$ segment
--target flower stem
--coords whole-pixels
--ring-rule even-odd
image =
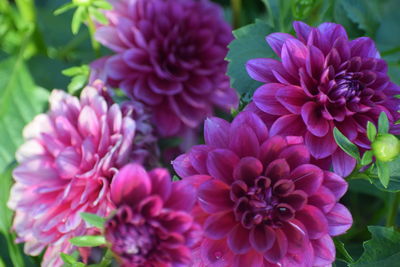
[[[97,266],[100,267],[107,267],[111,264],[113,256],[113,254],[111,250],[109,249],[108,248],[102,260]]]
[[[391,226],[395,226],[396,222],[396,219],[400,203],[400,192],[399,192],[392,194],[391,201],[389,206],[389,210],[388,212],[386,226],[391,227]]]
[[[91,43],[96,55],[96,57],[100,57],[101,56],[100,49],[100,44],[96,41],[94,36],[95,34],[96,28],[93,20],[89,13],[88,15],[88,19],[87,20],[89,32],[90,33]]]
[[[233,28],[236,29],[240,27],[241,23],[241,11],[240,13],[242,6],[242,0],[231,0],[232,11],[233,17]]]

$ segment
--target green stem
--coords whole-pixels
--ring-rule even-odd
[[[94,36],[95,34],[96,28],[93,20],[89,13],[88,16],[88,27],[90,35],[91,41],[91,43],[96,55],[96,57],[100,57],[101,56],[100,49],[100,44],[96,41]]]
[[[400,203],[400,192],[398,192],[393,194],[392,193],[391,203],[390,201],[388,216],[387,214],[387,219],[386,226],[390,227],[396,225],[396,219]]]
[[[241,16],[242,0],[231,0],[232,11],[233,19],[233,28],[236,29],[240,27],[241,23]]]
[[[7,13],[10,9],[10,5],[8,1],[9,0],[0,0],[0,11],[5,12],[3,13]]]
[[[111,264],[113,256],[112,250],[108,249],[105,254],[102,260],[97,266],[100,267],[107,267]]]
[[[36,21],[36,16],[35,5],[33,0],[15,0],[15,2],[22,17],[23,18],[27,21],[33,23],[37,22]]]

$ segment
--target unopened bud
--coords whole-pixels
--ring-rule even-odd
[[[379,160],[384,162],[388,162],[391,161],[400,154],[400,141],[394,135],[388,134],[379,134],[376,138],[372,144],[372,150],[375,157]]]

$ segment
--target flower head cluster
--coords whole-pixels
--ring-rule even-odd
[[[108,85],[121,88],[133,99],[139,100],[151,107],[153,114],[153,121],[162,136],[181,135],[185,129],[197,127],[207,115],[211,114],[214,106],[229,109],[237,105],[237,96],[234,90],[230,88],[228,79],[225,73],[227,64],[224,60],[227,50],[227,46],[233,38],[229,25],[223,20],[220,8],[216,5],[207,0],[124,0],[122,1],[112,1],[114,9],[105,13],[109,21],[109,25],[102,25],[97,28],[96,36],[98,41],[115,52],[115,55],[98,60],[92,64],[93,75],[106,80]]]
[[[172,183],[168,171],[164,169],[155,169],[149,172],[145,171],[142,166],[135,164],[129,164],[120,171],[111,184],[111,198],[117,206],[117,212],[106,224],[105,234],[107,241],[111,243],[111,248],[118,258],[123,267],[142,266],[187,266],[191,261],[191,253],[190,248],[199,240],[199,227],[194,221],[190,213],[195,201],[195,189],[189,185],[184,186],[183,181]]]
[[[268,129],[258,116],[250,112],[242,112],[230,123],[218,118],[207,119],[205,126],[205,138],[206,144],[193,147],[188,153],[180,156],[173,162],[174,168],[181,177],[198,187],[198,207],[194,209],[195,215],[202,224],[205,237],[197,251],[196,266],[228,266],[232,267],[249,266],[255,267],[296,266],[327,266],[335,260],[335,248],[331,237],[345,232],[352,225],[352,217],[348,210],[337,202],[347,190],[347,184],[342,177],[310,163],[310,155],[306,146],[302,144],[302,138],[292,137],[268,136]]]
[[[267,41],[276,54],[280,57],[281,61],[268,58],[251,59],[247,64],[247,71],[252,78],[266,84],[257,89],[250,110],[256,110],[263,113],[263,118],[270,127],[272,134],[287,135],[304,135],[306,145],[314,157],[319,159],[328,158],[332,161],[335,172],[346,177],[353,169],[356,162],[338,147],[333,137],[333,130],[335,126],[352,141],[362,149],[370,149],[370,144],[366,135],[366,128],[368,120],[377,123],[380,112],[385,112],[391,122],[393,132],[400,133],[400,127],[392,125],[400,118],[399,112],[400,100],[394,97],[400,93],[400,87],[391,82],[387,74],[387,63],[381,59],[373,41],[369,38],[363,37],[350,41],[344,28],[340,25],[332,23],[324,23],[315,29],[301,22],[295,22],[294,27],[297,37],[284,33],[274,33],[267,36]]]
[[[141,119],[141,110],[129,105],[122,107],[112,103],[102,90],[102,83],[96,82],[93,86],[89,86],[84,89],[79,99],[59,90],[54,90],[50,97],[50,110],[45,114],[38,115],[24,130],[25,142],[17,152],[18,167],[14,170],[13,175],[16,182],[12,188],[9,205],[15,212],[14,227],[21,242],[25,242],[25,253],[36,256],[48,245],[42,266],[60,266],[62,262],[59,257],[60,252],[68,253],[73,249],[68,241],[72,237],[85,234],[89,229],[80,216],[81,212],[95,213],[100,216],[107,216],[113,206],[109,196],[109,186],[117,170],[128,162],[133,160],[145,164],[149,147],[153,145],[155,139],[151,134],[150,126]]]

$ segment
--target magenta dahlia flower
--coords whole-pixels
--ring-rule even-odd
[[[343,178],[310,163],[310,155],[306,146],[302,144],[302,138],[274,136],[269,138],[267,128],[258,116],[250,112],[242,112],[230,123],[218,118],[208,119],[205,124],[205,145],[196,146],[186,154],[180,156],[172,163],[176,171],[186,181],[193,183],[198,189],[198,208],[194,209],[196,217],[202,224],[205,237],[195,252],[196,266],[240,267],[245,266],[259,267],[326,266],[335,260],[335,247],[331,237],[344,233],[352,224],[351,213],[338,201],[347,190],[347,184]]]
[[[16,155],[19,165],[13,172],[15,183],[10,194],[9,207],[15,211],[14,228],[18,235],[18,240],[25,243],[25,253],[36,256],[48,245],[42,266],[61,266],[60,252],[69,253],[74,249],[68,240],[74,236],[83,235],[90,230],[80,216],[81,211],[104,216],[108,215],[112,207],[109,190],[110,184],[117,170],[131,160],[144,163],[146,156],[143,150],[155,140],[149,131],[149,126],[140,118],[136,118],[132,114],[141,115],[131,106],[124,106],[123,110],[116,104],[109,105],[99,90],[102,84],[96,83],[95,87],[89,86],[83,90],[80,99],[55,89],[50,96],[50,109],[47,114],[39,114],[24,130],[25,143],[19,148]]]
[[[270,125],[271,134],[288,135],[304,135],[306,145],[314,157],[318,159],[329,158],[333,163],[334,171],[342,176],[346,176],[354,169],[356,161],[341,150],[337,145],[333,137],[333,130],[335,126],[353,142],[363,150],[370,149],[370,143],[367,138],[366,131],[367,122],[371,121],[377,124],[378,117],[382,111],[386,113],[392,125],[400,118],[398,111],[400,106],[400,100],[393,96],[400,94],[400,87],[391,82],[387,74],[387,64],[381,59],[373,41],[366,36],[350,41],[343,26],[332,23],[324,23],[315,29],[301,22],[294,22],[294,28],[297,34],[297,38],[285,33],[274,33],[267,36],[267,41],[276,54],[280,57],[281,61],[268,58],[251,59],[247,64],[247,71],[252,78],[266,84],[257,89],[254,95],[254,105],[251,109],[258,109],[265,113],[265,122]],[[391,130],[395,133],[400,133],[400,126],[393,126]]]
[[[197,127],[206,117],[212,113],[214,106],[228,110],[237,105],[238,100],[235,91],[229,87],[229,79],[225,74],[227,67],[227,63],[224,59],[227,52],[227,46],[233,38],[229,25],[223,20],[221,9],[216,5],[207,0],[127,0],[117,1],[113,0],[114,10],[105,12],[110,24],[97,27],[96,37],[98,41],[115,52],[115,55],[98,60],[92,64],[93,75],[107,81],[111,87],[118,87],[125,91],[127,95],[133,99],[139,100],[152,107],[154,123],[162,136],[181,135],[185,130]]]
[[[105,231],[106,238],[123,267],[146,266],[187,266],[191,261],[191,248],[200,238],[199,224],[195,223],[190,213],[196,200],[194,187],[182,181],[172,183],[171,178],[167,170],[159,168],[148,172],[141,166],[137,164],[129,164],[120,171],[111,183],[111,198],[118,207],[116,214],[107,221]]]

